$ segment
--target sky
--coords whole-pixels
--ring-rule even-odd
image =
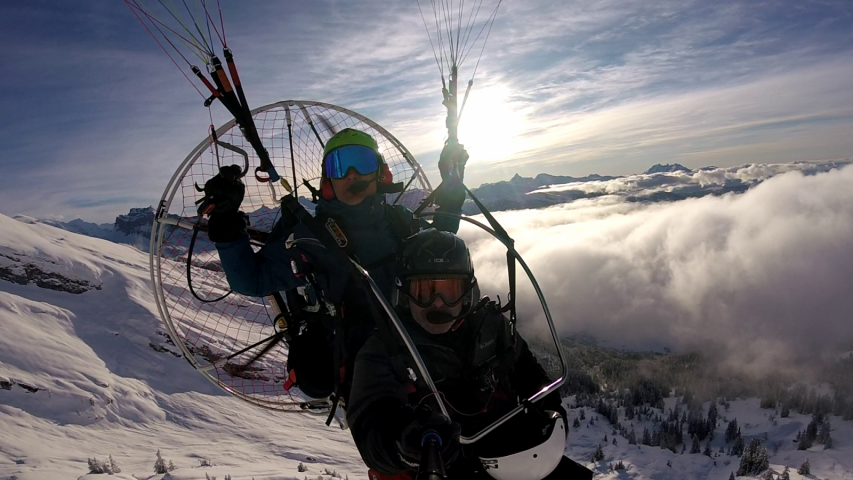
[[[853,4],[844,0],[796,2],[600,1],[534,0],[502,3],[477,70],[473,87],[460,124],[460,139],[472,153],[466,180],[470,186],[507,179],[516,174],[618,175],[642,172],[654,163],[680,163],[689,167],[850,158],[853,154],[853,27]],[[130,207],[155,204],[180,161],[205,137],[211,116],[217,126],[229,120],[224,108],[215,104],[209,115],[199,96],[122,2],[29,1],[5,5],[0,24],[2,87],[6,94],[0,108],[0,166],[3,170],[0,212],[68,220],[111,221]],[[227,42],[235,53],[250,104],[255,107],[286,99],[316,100],[341,105],[370,117],[397,136],[414,154],[437,184],[435,163],[445,135],[439,70],[416,2],[387,0],[244,3],[221,1]],[[475,49],[459,70],[462,83],[472,77],[477,53]],[[482,11],[487,13],[497,0],[484,0]],[[428,25],[435,20],[427,9]]]

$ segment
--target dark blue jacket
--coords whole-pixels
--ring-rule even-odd
[[[329,299],[336,303],[354,295],[347,287],[348,277],[345,267],[335,264],[323,249],[302,245],[288,250],[284,243],[291,233],[297,238],[314,238],[307,228],[300,224],[294,225],[284,218],[276,223],[265,244],[258,252],[254,252],[247,236],[233,242],[216,244],[227,279],[232,290],[243,295],[258,297],[295,288],[304,284],[304,280],[295,276],[291,267],[291,258],[297,253],[304,253],[314,269],[318,283]],[[399,249],[402,240],[388,217],[388,207],[383,204],[385,195],[372,195],[356,206],[349,206],[335,199],[329,201],[320,199],[315,212],[318,218],[333,217],[341,225],[354,248],[354,252],[358,262],[367,269],[376,283],[389,299],[396,274],[396,262],[390,261]],[[431,226],[427,221],[413,222],[415,234],[418,228],[434,227],[440,230],[456,233],[459,225],[458,218],[436,217]],[[400,217],[411,219],[413,214],[403,206],[391,206]],[[362,301],[352,298],[357,303],[367,302],[362,296]]]

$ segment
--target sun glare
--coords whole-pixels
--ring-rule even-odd
[[[463,111],[459,126],[458,134],[460,143],[464,144],[471,157],[471,163],[495,161],[506,158],[520,149],[519,135],[525,123],[525,114],[519,106],[512,103],[510,89],[500,86],[492,86],[479,89],[475,85],[472,89]],[[465,93],[460,87],[460,97]]]

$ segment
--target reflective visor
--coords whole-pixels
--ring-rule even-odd
[[[410,280],[409,293],[409,298],[417,305],[422,308],[426,308],[433,304],[437,298],[441,298],[444,305],[452,307],[460,303],[466,294],[466,278],[462,277],[454,278],[418,278]]]
[[[359,174],[366,175],[377,171],[379,162],[377,153],[372,149],[368,147],[360,145],[348,145],[336,149],[331,152],[324,158],[325,174],[328,178],[339,179],[345,177],[350,168],[354,168]]]

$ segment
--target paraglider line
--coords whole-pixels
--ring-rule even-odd
[[[185,42],[192,44],[196,48],[200,50],[209,55],[213,55],[213,52],[209,50],[205,51],[199,44],[201,43],[192,33],[185,25],[181,19],[175,15],[175,13],[168,7],[164,4],[162,0],[157,0],[160,4],[170,15],[173,19],[177,21],[186,32],[188,36],[193,40],[190,42],[185,39]],[[175,31],[167,26],[161,21],[157,19],[157,22],[164,26],[175,34],[183,39],[183,37]],[[150,14],[146,14],[152,18]],[[206,43],[204,46],[207,47]]]
[[[199,94],[205,99],[204,95],[196,85],[189,77],[157,38],[149,28],[146,23],[142,20],[134,9],[135,8],[126,0],[126,4],[130,7],[132,12],[151,36],[181,73]],[[191,65],[189,61],[176,49],[175,49],[188,65]],[[168,41],[168,38],[163,37]]]
[[[444,48],[444,42],[441,28],[439,20],[440,16],[438,11],[436,7],[436,0],[431,0],[433,8],[434,18],[436,30],[436,35],[438,46],[439,52],[441,57],[442,67],[440,67],[442,74],[442,80],[444,85],[443,65],[445,61]],[[448,69],[449,67],[449,61],[448,63]]]
[[[489,27],[484,41],[478,61],[477,65],[479,64],[479,60],[482,56],[487,41],[491,30],[495,20],[497,12],[502,0],[499,0],[492,13],[485,23],[467,51],[463,54],[462,62],[464,62],[487,26]],[[476,66],[474,71],[476,72]]]
[[[219,10],[220,21],[222,28],[222,34],[218,31],[215,25],[215,22],[210,15],[205,3],[205,0],[200,0],[202,5],[204,8],[207,17],[209,21],[207,23],[209,29],[212,25],[213,30],[216,34],[222,44],[224,48],[227,48],[227,44],[225,40],[224,33],[224,24],[222,24],[222,19],[221,8],[219,8],[219,4],[218,0],[217,1],[217,6]]]
[[[197,43],[186,38],[164,23],[144,10],[135,0],[129,0],[133,1],[134,5],[131,5],[128,0],[126,0],[126,3],[133,8],[136,8],[151,21],[154,26],[163,37],[172,47],[188,64],[190,63],[186,58],[168,37],[158,25],[158,24],[176,36],[180,40],[190,49],[194,51],[196,50],[207,55],[211,55],[211,53],[205,51],[198,46]],[[207,65],[208,60],[198,53],[194,52],[195,55]]]
[[[441,75],[443,81],[443,67],[441,63],[438,58],[434,44],[432,40],[431,34],[428,27],[426,23],[425,17],[421,8],[420,4],[418,0],[416,0],[420,14],[422,18],[423,23],[428,35],[428,37],[436,62],[439,67]]]
[[[476,9],[472,8],[466,27],[466,31],[463,42],[463,45],[467,45],[474,28],[475,23],[474,21],[477,17],[482,6],[484,0],[480,0],[476,7]]]

